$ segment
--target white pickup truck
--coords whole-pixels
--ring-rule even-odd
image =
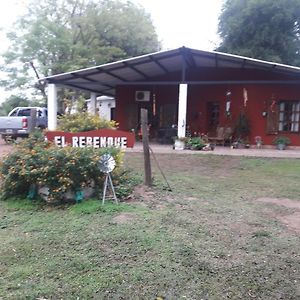
[[[0,117],[0,133],[3,139],[6,141],[20,137],[27,137],[32,126],[32,111],[36,110],[35,127],[42,129],[45,129],[47,126],[47,109],[42,107],[17,107],[10,112],[7,117]]]

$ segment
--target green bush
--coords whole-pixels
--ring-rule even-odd
[[[291,142],[289,138],[285,136],[277,136],[275,139],[274,137],[273,144],[277,145],[281,144],[285,145],[289,145]]]
[[[103,119],[96,115],[91,115],[85,112],[81,113],[78,113],[67,115],[62,116],[59,121],[58,131],[59,130],[67,132],[81,132],[94,130],[107,128],[110,129],[114,129],[117,127],[117,123],[115,121],[111,121]]]
[[[35,134],[16,146],[15,151],[4,157],[0,167],[2,191],[2,198],[7,198],[17,196],[26,196],[33,189],[39,187],[45,187],[49,188],[49,192],[48,201],[58,202],[63,198],[63,194],[68,191],[76,192],[93,183],[96,189],[102,189],[104,175],[99,171],[98,162],[101,155],[105,153],[109,153],[115,158],[117,167],[113,173],[113,177],[117,182],[120,181],[122,154],[121,150],[117,148],[70,148],[72,147],[59,148],[50,143],[44,141],[39,134]]]
[[[189,138],[186,144],[188,148],[192,149],[193,150],[200,150],[205,146],[205,142],[199,137],[193,137]]]

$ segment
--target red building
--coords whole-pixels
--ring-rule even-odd
[[[141,108],[148,108],[151,137],[158,138],[170,134],[172,125],[176,125],[178,131],[176,135],[183,137],[188,129],[192,134],[208,133],[213,134],[219,128],[231,128],[236,139],[239,133],[233,131],[241,117],[249,122],[249,131],[244,138],[248,139],[249,143],[254,144],[256,136],[260,136],[266,145],[271,145],[274,137],[281,135],[289,137],[293,146],[300,146],[300,68],[233,55],[216,52],[202,51],[183,47],[174,50],[164,51],[81,70],[57,75],[45,78],[49,85],[49,129],[55,129],[56,105],[56,85],[61,85],[92,92],[92,98],[101,95],[115,96],[116,102],[115,117],[119,124],[121,130],[138,130],[140,121],[139,112]]]

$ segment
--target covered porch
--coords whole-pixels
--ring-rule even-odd
[[[240,113],[246,115],[251,125],[249,140],[252,145],[256,136],[261,136],[265,144],[271,145],[275,135],[281,131],[290,137],[293,145],[300,145],[299,124],[300,107],[297,103],[300,98],[300,68],[233,55],[216,52],[203,51],[182,47],[177,49],[159,52],[103,65],[48,77],[43,79],[47,81],[49,90],[48,94],[49,130],[56,130],[57,88],[63,86],[79,90],[83,90],[91,93],[91,113],[95,113],[95,100],[97,96],[102,95],[113,96],[116,100],[115,119],[122,130],[133,130],[138,133],[140,124],[140,117],[139,112],[141,108],[148,108],[148,113],[150,137],[157,141],[166,141],[172,136],[184,137],[188,135],[215,134],[218,128],[231,128],[233,131]],[[280,112],[281,100],[295,103],[292,121],[279,120],[281,115],[284,119],[288,113]]]

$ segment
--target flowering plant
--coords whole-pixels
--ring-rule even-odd
[[[111,121],[103,119],[96,115],[93,116],[87,113],[81,113],[83,112],[79,113],[61,116],[59,122],[58,130],[69,132],[81,132],[99,129],[107,128],[112,129],[116,128],[118,124],[114,121]]]
[[[109,153],[115,158],[117,167],[116,172],[117,174],[122,160],[122,153],[120,149],[116,148],[100,148],[96,149],[91,147],[85,148],[70,148],[72,147],[59,148],[48,142],[44,141],[43,137],[32,136],[16,147],[15,151],[5,157],[0,166],[0,172],[2,187],[2,197],[7,198],[13,196],[28,194],[32,187],[47,187],[49,190],[48,201],[56,202],[62,200],[64,192],[70,191],[75,193],[87,186],[94,184],[96,188],[100,189],[102,188],[104,176],[99,170],[98,163],[100,156],[105,153]]]

